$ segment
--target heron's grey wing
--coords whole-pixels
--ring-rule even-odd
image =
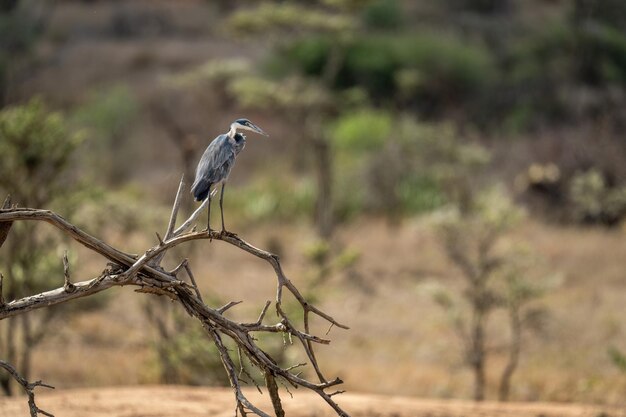
[[[192,186],[192,192],[197,200],[204,200],[208,194],[210,186],[223,180],[227,177],[235,157],[235,150],[233,144],[228,140],[228,136],[224,134],[219,136],[211,142],[203,154],[197,167],[195,180]]]

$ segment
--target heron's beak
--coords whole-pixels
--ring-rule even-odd
[[[253,124],[251,124],[252,130],[258,133],[267,137],[270,135],[265,132],[259,127]]]

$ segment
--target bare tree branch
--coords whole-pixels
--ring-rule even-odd
[[[166,296],[178,302],[189,315],[199,320],[215,344],[234,391],[238,414],[244,416],[248,412],[261,416],[269,416],[249,402],[242,393],[240,382],[233,362],[223,342],[223,337],[229,337],[260,371],[265,376],[275,412],[280,416],[277,378],[282,378],[294,387],[300,386],[316,392],[341,416],[348,416],[331,397],[337,393],[327,394],[325,390],[342,383],[341,379],[327,380],[322,373],[314,352],[314,344],[327,344],[331,341],[311,334],[309,323],[311,313],[329,322],[332,326],[349,329],[328,314],[308,302],[284,273],[278,256],[255,247],[233,234],[213,231],[196,232],[194,228],[188,232],[206,204],[206,200],[180,227],[175,228],[178,209],[182,198],[183,183],[181,179],[164,239],[159,237],[157,245],[136,256],[123,252],[92,236],[51,211],[34,209],[10,208],[0,210],[0,224],[17,221],[43,221],[51,224],[84,246],[101,255],[111,262],[99,277],[73,284],[69,283],[69,263],[64,255],[64,286],[56,289],[10,301],[0,308],[0,320],[40,308],[63,303],[82,297],[89,296],[114,286],[131,285],[138,287],[135,291]],[[266,302],[257,321],[253,323],[240,323],[225,317],[222,313],[240,303],[231,302],[220,308],[211,308],[204,303],[189,264],[185,258],[172,272],[167,272],[160,267],[160,263],[167,251],[183,243],[205,239],[222,241],[266,261],[274,270],[276,277],[276,293],[275,308],[280,320],[277,324],[262,324],[271,302]],[[312,382],[291,371],[296,367],[281,368],[271,356],[257,345],[254,332],[281,333],[298,338],[320,382]],[[299,328],[282,309],[282,297],[284,288],[293,295],[303,310],[303,331]],[[190,279],[191,285],[177,277],[184,270]]]
[[[4,369],[14,378],[17,383],[23,387],[27,394],[30,413],[31,417],[35,417],[39,414],[51,417],[55,416],[39,408],[38,407],[35,402],[35,396],[34,389],[39,386],[54,389],[53,386],[46,384],[41,381],[38,381],[31,383],[22,377],[12,365],[0,359],[0,367]]]
[[[75,286],[70,282],[69,263],[67,255],[67,251],[64,251],[63,257],[64,275],[64,290],[69,293],[75,291]]]
[[[0,310],[4,309],[5,303],[4,297],[3,294],[3,283],[4,277],[2,273],[0,271]]]

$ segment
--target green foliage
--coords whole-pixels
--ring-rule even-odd
[[[474,190],[468,179],[476,176],[490,160],[490,155],[483,147],[470,143],[464,143],[450,126],[419,124],[408,118],[392,118],[388,112],[367,108],[344,115],[332,126],[330,136],[338,151],[336,155],[336,171],[341,172],[335,182],[336,191],[336,213],[340,219],[346,220],[363,211],[383,212],[393,219],[400,215],[421,213],[435,209],[449,202],[457,202],[467,198]]]
[[[612,347],[608,349],[608,354],[610,358],[617,368],[624,373],[626,373],[626,355],[620,351],[620,350],[615,347]]]
[[[136,115],[138,111],[138,105],[133,96],[127,87],[122,85],[117,85],[110,88],[92,93],[89,98],[88,102],[80,107],[74,116],[76,122],[87,127],[95,133],[104,138],[109,138],[122,134]]]
[[[177,87],[183,87],[194,88],[203,83],[210,83],[214,85],[218,85],[246,75],[250,75],[251,69],[250,63],[246,60],[237,58],[238,59],[220,59],[212,60],[189,71],[182,72],[167,78],[167,83]]]
[[[278,4],[268,3],[263,3],[258,6],[240,9],[231,15],[227,24],[228,28],[240,33],[249,34],[288,30],[297,30],[302,31],[306,30],[335,32],[348,30],[354,27],[352,20],[349,16],[305,6],[295,3],[282,3]]]
[[[418,184],[422,186],[419,191],[423,196],[412,195],[416,202],[424,202],[428,206],[435,208],[446,202],[455,204],[462,208],[471,205],[472,196],[480,185],[476,180],[480,173],[490,160],[490,153],[483,147],[477,144],[464,142],[458,135],[455,129],[448,125],[440,125],[418,124],[408,118],[397,122],[401,146],[396,159],[405,158],[407,161],[400,165],[408,175],[399,184],[409,190],[414,188]],[[397,162],[390,166],[399,166]]]
[[[396,45],[403,67],[415,69],[422,77],[423,89],[443,93],[447,92],[457,95],[462,95],[475,92],[491,82],[497,73],[493,59],[488,49],[481,45],[450,36],[440,35],[423,34],[400,39],[400,43]]]
[[[361,258],[361,252],[351,247],[337,248],[328,240],[321,239],[311,243],[305,247],[304,253],[311,265],[311,276],[308,287],[307,298],[311,297],[315,298],[320,294],[316,291],[320,284],[324,283],[331,277],[337,274],[353,271],[353,269],[358,263]]]
[[[388,97],[398,94],[417,96],[426,94],[439,99],[443,102],[450,99],[460,99],[476,91],[493,81],[496,73],[495,65],[488,50],[481,46],[455,37],[426,34],[396,36],[384,35],[365,35],[355,36],[338,44],[325,36],[311,37],[299,40],[282,49],[278,53],[285,65],[297,69],[306,75],[321,77],[331,54],[331,46],[340,47],[343,58],[336,81],[336,87],[340,89],[356,86],[362,86],[374,97]],[[409,85],[414,91],[405,91]]]
[[[455,11],[466,11],[478,13],[482,13],[487,14],[495,12],[502,7],[507,7],[508,0],[446,0],[445,2]]]
[[[281,48],[280,52],[273,58],[276,60],[275,67],[286,66],[285,70],[280,71],[284,73],[287,70],[299,70],[304,74],[314,76],[321,75],[324,71],[330,51],[335,40],[328,36],[321,36],[313,36],[297,41],[291,45]]]
[[[571,3],[571,14],[573,19],[579,21],[582,19],[587,19],[592,21],[610,25],[617,29],[623,29],[626,25],[626,4],[620,0],[604,0],[600,1],[592,0],[577,0]]]
[[[363,19],[367,27],[372,29],[395,30],[400,29],[403,25],[405,21],[402,8],[400,6],[398,0],[376,0],[371,2],[363,12]]]
[[[626,215],[626,186],[616,187],[609,187],[604,177],[599,171],[593,169],[586,172],[580,173],[574,176],[571,181],[569,187],[569,197],[572,203],[574,219],[581,222],[613,224],[623,219]]]
[[[252,75],[235,78],[227,85],[228,92],[245,108],[288,110],[294,115],[299,114],[299,111],[313,111],[319,113],[323,112],[324,108],[332,105],[332,100],[325,90],[318,85],[298,77],[290,77],[279,81],[275,81]]]
[[[325,240],[318,240],[309,245],[305,249],[305,255],[313,264],[318,265],[322,265],[326,263],[328,258],[331,253],[331,247],[329,242]]]
[[[0,113],[0,191],[11,193],[14,202],[27,207],[58,209],[66,216],[71,216],[82,207],[84,202],[94,195],[92,190],[85,190],[77,180],[78,175],[73,164],[75,153],[83,141],[83,136],[73,132],[62,114],[48,109],[40,99],[34,99],[24,105],[5,108]],[[57,236],[37,228],[36,223],[20,222],[14,225],[6,242],[0,258],[7,273],[5,288],[9,299],[48,289],[58,284],[58,277],[62,275],[61,253]],[[83,308],[91,307],[91,303],[82,303]],[[95,304],[102,304],[99,298]]]
[[[359,111],[346,114],[336,121],[332,130],[331,136],[336,147],[341,150],[353,152],[374,151],[380,149],[391,133],[393,122],[391,115],[385,112],[368,109],[364,109]]]
[[[87,102],[78,108],[73,117],[75,123],[89,131],[89,139],[92,150],[86,157],[86,163],[93,167],[97,173],[98,179],[113,182],[120,182],[127,174],[133,159],[126,150],[130,149],[126,137],[131,124],[138,113],[139,107],[133,96],[126,86],[118,85],[108,89],[96,92],[91,94]]]
[[[583,49],[585,56],[577,63],[581,66],[580,76],[583,81],[593,84],[599,84],[601,85],[615,83],[626,85],[626,33],[622,30],[616,29],[609,26],[600,26],[590,25],[582,28],[579,34],[579,39],[578,49]]]
[[[224,373],[218,350],[213,343],[211,343],[203,329],[197,326],[189,327],[179,333],[175,336],[163,341],[162,345],[158,346],[162,355],[167,356],[167,365],[176,371],[176,383],[192,385],[224,386],[228,384],[228,378]],[[155,366],[163,366],[160,360]]]
[[[14,196],[13,200],[22,205],[42,206],[54,199],[60,199],[69,192],[64,176],[70,168],[71,156],[82,141],[82,136],[71,132],[68,128],[64,117],[61,113],[49,111],[40,99],[33,99],[25,105],[5,108],[0,113],[0,187]]]
[[[506,123],[511,130],[520,130],[536,125],[542,121],[552,123],[565,120],[569,115],[581,112],[568,98],[568,94],[579,85],[604,88],[609,85],[624,85],[626,81],[626,33],[610,26],[599,23],[585,22],[572,23],[555,21],[545,25],[539,30],[521,38],[510,50],[509,64],[511,71],[501,88],[516,93],[509,96],[506,103],[500,103],[500,109],[494,107],[494,114],[505,112]]]
[[[237,218],[244,222],[253,223],[279,218],[283,221],[289,221],[309,216],[314,206],[314,184],[308,180],[303,180],[293,183],[287,181],[282,177],[266,177],[257,180],[248,185],[243,187],[232,193],[227,201],[228,211],[237,213]]]
[[[507,233],[514,227],[520,223],[524,216],[524,212],[521,208],[517,207],[501,188],[497,187],[479,193],[470,206],[469,211],[463,211],[454,206],[441,213],[438,223],[439,231],[448,248],[449,254],[464,254],[471,259],[476,259],[481,255],[480,251],[492,247],[498,239]]]
[[[446,199],[442,191],[442,187],[436,182],[434,178],[428,176],[412,175],[402,180],[397,184],[396,189],[400,204],[404,212],[409,214],[430,212],[442,206],[446,203]]]

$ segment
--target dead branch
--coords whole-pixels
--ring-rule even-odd
[[[39,386],[54,389],[53,386],[46,384],[41,381],[38,381],[31,383],[22,377],[12,365],[0,359],[0,367],[6,370],[17,382],[26,391],[28,398],[29,409],[31,417],[35,417],[39,414],[51,417],[54,417],[54,415],[42,410],[36,406],[34,389]]]
[[[69,263],[64,255],[64,285],[56,289],[10,301],[0,306],[0,320],[40,308],[63,303],[103,291],[114,286],[133,285],[138,292],[166,296],[178,302],[189,315],[199,320],[217,348],[234,391],[237,410],[243,417],[249,412],[261,416],[269,415],[249,402],[242,393],[240,381],[233,361],[223,342],[223,336],[232,339],[237,346],[238,352],[243,352],[265,377],[275,411],[279,416],[281,411],[276,379],[283,379],[292,386],[310,389],[319,395],[341,416],[348,416],[331,397],[336,394],[325,391],[342,383],[340,378],[329,380],[322,373],[314,352],[314,344],[327,344],[331,341],[310,333],[310,314],[316,315],[334,326],[344,329],[349,329],[331,316],[308,302],[293,283],[285,275],[277,255],[255,247],[234,234],[211,231],[196,232],[192,226],[206,204],[206,200],[180,227],[176,228],[176,219],[183,195],[184,183],[181,179],[166,232],[162,239],[158,234],[158,244],[146,250],[139,256],[128,254],[83,231],[52,211],[28,208],[6,208],[0,210],[0,226],[17,221],[42,221],[51,224],[82,245],[101,255],[109,261],[108,265],[100,276],[89,280],[73,283],[69,279]],[[159,265],[168,250],[187,242],[206,239],[220,241],[234,246],[267,262],[275,272],[276,280],[275,308],[280,321],[275,324],[262,324],[271,302],[265,304],[257,321],[253,323],[240,323],[225,317],[222,313],[240,303],[233,301],[222,307],[211,307],[205,304],[195,280],[191,267],[186,259],[169,273]],[[258,345],[254,336],[255,332],[282,333],[299,340],[318,378],[319,382],[312,382],[292,372],[294,367],[282,368]],[[282,309],[283,290],[289,291],[300,305],[304,315],[302,331]],[[178,277],[183,270],[189,278],[191,285]]]
[[[0,309],[1,311],[4,307],[5,303],[3,293],[3,283],[4,277],[2,273],[0,271]]]
[[[63,257],[64,275],[64,290],[69,293],[73,292],[75,290],[75,286],[70,282],[69,263],[67,253],[67,251],[64,251]]]

